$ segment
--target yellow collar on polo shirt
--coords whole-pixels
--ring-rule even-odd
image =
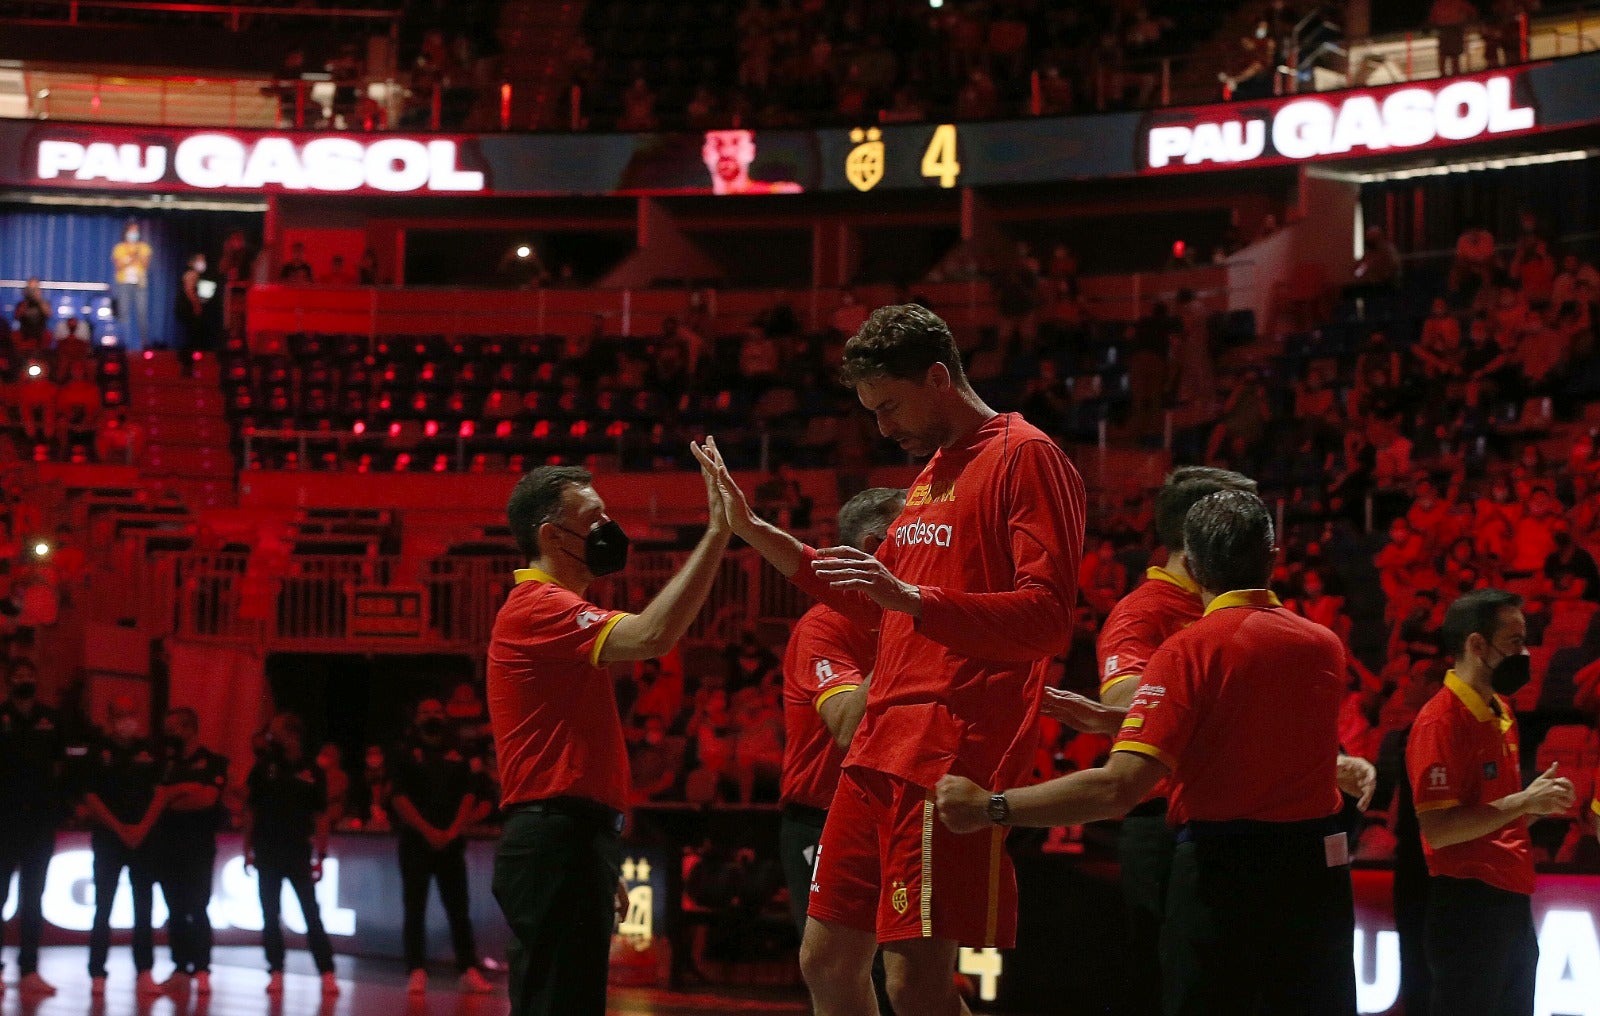
[[[1473,687],[1458,676],[1452,668],[1447,673],[1444,680],[1444,686],[1456,696],[1478,722],[1498,721],[1502,732],[1510,728],[1512,717],[1512,712],[1507,702],[1497,694],[1493,697],[1499,708],[1499,715],[1494,711],[1494,707]]]
[[[530,567],[513,570],[513,576],[516,584],[531,581],[552,584],[558,584],[556,579],[540,569]]]
[[[1199,586],[1190,578],[1173,573],[1160,566],[1152,566],[1147,569],[1146,574],[1147,580],[1162,581],[1170,584],[1184,591],[1197,596],[1201,593]]]
[[[1206,616],[1218,610],[1236,607],[1282,607],[1281,602],[1270,589],[1249,589],[1225,592],[1213,599],[1204,612]]]

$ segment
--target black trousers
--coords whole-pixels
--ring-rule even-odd
[[[334,970],[331,944],[321,920],[319,907],[315,898],[310,846],[264,851],[258,844],[256,854],[259,895],[263,916],[263,944],[271,973],[283,971],[286,948],[281,920],[282,887],[286,881],[292,888],[306,920],[308,945],[319,973],[328,973]]]
[[[1419,857],[1414,864],[1405,859],[1396,859],[1393,887],[1393,905],[1396,930],[1400,940],[1401,996],[1405,1013],[1427,1016],[1431,1010],[1431,979],[1425,947],[1430,875]]]
[[[425,969],[427,959],[425,915],[430,881],[437,880],[440,898],[449,923],[458,970],[463,973],[477,966],[478,960],[469,910],[465,841],[459,838],[441,850],[433,850],[418,836],[403,832],[399,841],[399,862],[402,876],[404,917],[403,928],[404,947],[409,970]]]
[[[1165,1014],[1176,1016],[1355,1016],[1355,978],[1351,952],[1354,932],[1353,894],[1348,866],[1328,867],[1321,836],[1304,835],[1219,837],[1179,843],[1174,854],[1161,949]]]
[[[1122,821],[1118,843],[1118,856],[1125,907],[1127,944],[1127,981],[1122,996],[1122,1010],[1128,1016],[1160,1016],[1162,1005],[1162,982],[1160,956],[1160,940],[1176,841],[1175,833],[1167,824],[1164,806],[1140,813],[1138,809]]]
[[[91,978],[105,977],[111,936],[110,920],[114,899],[122,871],[127,869],[133,897],[134,923],[132,946],[135,969],[140,973],[151,971],[154,962],[152,911],[155,865],[148,846],[132,850],[109,833],[98,832],[92,837],[95,910],[91,932],[88,970]]]
[[[1431,1013],[1437,1016],[1527,1016],[1533,1012],[1539,951],[1529,897],[1494,887],[1480,881],[1436,876],[1430,881],[1425,930],[1425,945],[1432,984]]]
[[[55,824],[53,820],[26,814],[14,814],[0,821],[0,912],[7,906],[12,876],[17,875],[19,895],[18,905],[19,939],[18,965],[22,977],[37,972],[39,947],[43,928],[42,897],[55,843]],[[4,925],[0,924],[0,949],[5,945]]]
[[[172,960],[179,973],[209,972],[213,940],[213,932],[207,910],[211,898],[216,854],[215,837],[165,844],[160,870],[160,883],[169,910],[168,939]]]
[[[620,874],[621,842],[617,827],[602,816],[513,810],[506,819],[494,866],[493,893],[511,929],[509,990],[512,1016],[604,1016],[615,896]]]

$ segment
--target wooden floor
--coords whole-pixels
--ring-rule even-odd
[[[103,999],[91,998],[84,948],[47,948],[41,956],[40,973],[58,989],[58,995],[45,999],[22,998],[17,991],[14,949],[6,949],[5,990],[0,999],[0,1016],[506,1016],[509,1010],[502,977],[493,977],[498,991],[491,996],[464,996],[455,991],[455,974],[447,969],[434,970],[429,993],[416,999],[406,993],[406,974],[399,964],[339,957],[337,964],[342,993],[334,1000],[324,1002],[314,970],[305,954],[290,953],[284,996],[274,1001],[264,993],[268,975],[258,949],[226,948],[216,950],[213,967],[213,992],[208,1001],[193,997],[183,1002],[162,995],[152,999],[136,999],[132,963],[125,948],[114,948],[108,967],[107,993]],[[803,998],[794,992],[746,992],[699,990],[690,994],[641,989],[612,989],[609,1012],[620,1016],[687,1016],[703,1014],[775,1014],[799,1016],[810,1012]],[[171,970],[159,948],[156,978],[162,979]]]

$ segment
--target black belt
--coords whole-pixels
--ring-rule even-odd
[[[806,824],[820,827],[825,824],[827,810],[794,803],[787,803],[782,806],[782,817]]]
[[[1208,821],[1191,821],[1179,828],[1177,835],[1177,843],[1230,839],[1294,840],[1317,839],[1345,831],[1340,814],[1336,813],[1324,818],[1293,822],[1272,822],[1252,820]]]
[[[552,815],[574,818],[595,823],[620,833],[625,823],[624,814],[610,807],[586,798],[566,796],[559,796],[545,799],[517,803],[508,806],[503,810],[509,815],[519,814]]]
[[[1152,817],[1165,817],[1168,810],[1168,798],[1157,798],[1140,804],[1127,813],[1127,818]]]

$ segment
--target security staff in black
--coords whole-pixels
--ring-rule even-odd
[[[166,754],[158,798],[161,810],[153,835],[159,878],[169,910],[168,939],[175,970],[165,987],[175,996],[186,999],[192,979],[198,995],[211,993],[209,974],[213,935],[207,910],[212,890],[217,846],[215,837],[223,816],[222,795],[227,785],[228,760],[200,745],[198,716],[193,709],[182,707],[169,710],[164,722]]]
[[[151,995],[160,990],[153,979],[153,937],[152,914],[155,865],[149,837],[157,815],[156,790],[161,774],[161,754],[155,745],[144,738],[145,724],[135,703],[129,698],[119,696],[110,703],[105,738],[92,749],[86,763],[84,806],[91,823],[95,912],[90,937],[89,972],[94,996],[104,995],[112,906],[123,868],[127,869],[133,897],[134,923],[132,944],[138,994]]]
[[[19,892],[17,909],[19,916],[18,987],[21,995],[36,997],[54,995],[55,989],[38,974],[39,945],[43,926],[42,899],[48,868],[54,849],[56,828],[63,813],[65,766],[65,751],[59,713],[37,701],[37,674],[31,662],[16,661],[7,673],[7,696],[0,708],[0,911],[7,905],[12,877],[17,875]],[[0,947],[4,947],[4,926],[0,924]]]
[[[427,991],[425,913],[430,881],[437,880],[440,898],[448,920],[463,993],[484,994],[493,989],[480,972],[469,911],[467,871],[463,833],[477,812],[477,779],[468,761],[452,742],[446,711],[439,699],[425,699],[416,706],[413,741],[393,753],[391,807],[399,829],[399,858],[403,887],[403,937],[412,995]]]
[[[287,881],[294,891],[306,920],[308,944],[321,977],[324,998],[338,995],[330,941],[324,928],[313,890],[326,856],[329,829],[326,776],[304,749],[305,732],[302,720],[285,712],[274,717],[269,726],[263,752],[248,777],[243,829],[246,865],[258,869],[258,888],[263,917],[263,943],[270,969],[268,994],[282,995],[285,946],[280,918],[283,883]]]

